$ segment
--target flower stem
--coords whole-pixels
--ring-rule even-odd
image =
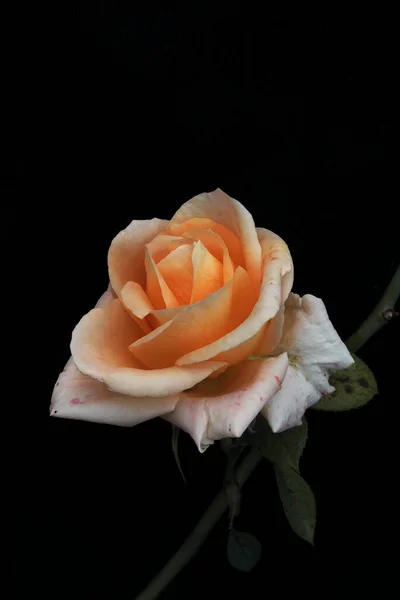
[[[151,582],[143,592],[137,596],[136,600],[151,600],[157,597],[160,593],[191,559],[195,554],[214,526],[228,507],[228,497],[226,491],[222,490],[217,495],[194,529],[177,552],[167,563]],[[236,478],[237,483],[240,489],[263,457],[256,449],[252,449],[250,453],[245,457],[237,469]]]
[[[400,293],[400,266],[399,266],[380,300],[372,312],[353,335],[346,341],[347,347],[353,352],[357,352],[373,335],[393,318],[398,315],[394,309],[396,301],[398,300]]]

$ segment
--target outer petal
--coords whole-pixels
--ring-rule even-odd
[[[280,272],[281,270],[281,305],[286,301],[293,285],[294,277],[294,271],[293,262],[288,248],[285,242],[276,234],[264,228],[256,228],[257,234],[262,248],[263,268],[264,273],[267,268],[273,273],[276,272],[276,265],[281,263]]]
[[[194,388],[180,395],[179,402],[172,413],[164,418],[188,432],[194,440],[200,451],[203,451],[216,440],[229,437],[240,437],[265,404],[278,390],[288,368],[288,354],[284,353],[280,356],[264,360],[246,361],[230,368],[216,379],[208,379]]]
[[[237,236],[241,242],[245,263],[246,269],[254,283],[259,287],[261,279],[261,248],[257,235],[253,219],[249,212],[242,204],[230,197],[221,190],[218,189],[213,192],[198,195],[187,202],[177,211],[171,220],[170,225],[178,224],[190,219],[198,217],[210,219],[225,226]]]
[[[134,322],[118,300],[114,300],[102,308],[96,308],[83,317],[72,334],[71,350],[74,362],[81,372],[104,383],[113,391],[135,397],[160,397],[178,393],[193,386],[227,363],[220,361],[206,362],[186,368],[176,366],[164,369],[146,370],[142,363],[129,352],[129,344],[143,334],[138,325]]]
[[[283,337],[275,352],[278,354],[284,351],[288,352],[290,365],[281,389],[266,405],[262,413],[268,420],[273,431],[278,432],[301,424],[301,419],[306,409],[318,401],[323,394],[333,393],[334,389],[328,382],[329,373],[349,367],[354,361],[345,345],[340,339],[329,318],[322,300],[308,294],[302,298],[295,294],[290,294],[286,306]]]
[[[102,295],[99,299],[96,304],[96,308],[100,308],[106,306],[115,299],[115,295],[114,297],[113,294],[112,288],[110,283],[107,289]]]
[[[142,364],[132,356],[128,348],[131,343],[144,335],[142,331],[117,298],[105,306],[93,309],[83,317],[73,331],[71,345],[71,351],[75,363],[82,372],[100,380],[104,380],[108,373],[120,367],[128,367],[143,368]]]
[[[124,426],[133,426],[150,419],[167,413],[176,406],[176,397],[146,398],[132,398],[131,396],[119,394],[108,389],[106,385],[80,372],[76,367],[71,356],[55,385],[51,401],[50,412],[51,416]],[[107,307],[114,299],[110,285],[107,290],[100,298],[96,304],[96,308]]]
[[[113,240],[110,246],[108,254],[108,264],[110,280],[113,290],[119,295],[121,290],[128,281],[134,281],[140,284],[144,288],[146,283],[145,262],[145,244],[151,241],[157,234],[166,229],[169,223],[167,220],[154,219],[148,220],[132,221],[129,226],[118,234]]]
[[[205,346],[186,354],[177,360],[176,364],[183,365],[211,359],[220,360],[231,360],[232,353],[237,354],[236,349],[241,346],[248,350],[248,354],[252,353],[260,342],[264,327],[277,314],[288,295],[293,281],[293,264],[287,245],[280,237],[264,229],[258,229],[257,231],[262,251],[263,260],[262,264],[263,278],[259,297],[250,315],[238,326],[226,335]],[[256,344],[249,343],[251,339],[256,339]],[[238,360],[242,359],[246,355],[239,355]]]
[[[277,347],[282,338],[284,327],[284,320],[285,308],[283,304],[277,314],[267,324],[265,328],[265,332],[259,345],[256,349],[254,353],[255,356],[265,356],[272,355]]]
[[[101,423],[124,426],[132,426],[167,413],[174,409],[177,401],[177,396],[171,396],[156,398],[134,398],[128,395],[119,394],[108,389],[106,385],[83,374],[77,369],[71,357],[60,375],[55,386],[51,402],[50,415],[63,418],[84,420]]]

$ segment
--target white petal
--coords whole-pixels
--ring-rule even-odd
[[[290,365],[280,390],[266,405],[263,412],[274,432],[278,432],[300,424],[302,416],[307,408],[316,403],[323,394],[330,394],[336,390],[328,382],[329,373],[347,368],[354,362],[347,348],[341,340],[329,319],[323,301],[311,295],[307,295],[302,298],[295,294],[290,294],[286,304],[283,337],[275,353],[288,352]]]
[[[194,388],[180,395],[180,400],[173,412],[164,418],[188,432],[194,440],[200,451],[204,451],[215,440],[231,437],[240,437],[267,402],[279,389],[288,367],[288,361],[287,354],[283,352],[280,356],[267,359],[244,361],[237,365],[231,367],[224,373],[215,379],[207,379]]]

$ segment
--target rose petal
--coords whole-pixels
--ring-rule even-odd
[[[158,235],[152,240],[147,244],[147,248],[151,256],[156,264],[157,264],[169,254],[180,246],[189,244],[189,245],[193,243],[192,240],[188,240],[187,238],[183,237],[174,236],[163,233]]]
[[[143,368],[142,364],[129,352],[129,345],[144,335],[140,328],[124,308],[120,301],[116,299],[101,308],[95,308],[85,315],[75,328],[72,335],[71,350],[74,361],[80,371],[95,378],[103,380],[106,373],[116,368],[123,367]]]
[[[114,390],[120,393],[130,395],[134,397],[160,397],[178,393],[184,390],[189,389],[212,374],[213,372],[225,367],[227,363],[220,361],[209,361],[185,367],[179,367],[175,366],[159,369],[148,370],[132,369],[122,369],[116,370],[104,379],[104,381],[110,389]]]
[[[180,304],[165,281],[158,268],[158,267],[154,262],[147,248],[145,250],[145,266],[147,278],[146,285],[146,293],[153,305],[156,309],[171,308]]]
[[[267,404],[263,412],[274,432],[283,431],[293,426],[301,424],[301,418],[306,409],[318,401],[322,395],[331,393],[335,390],[328,382],[329,373],[349,367],[354,362],[348,350],[338,335],[329,319],[326,309],[322,300],[311,295],[307,295],[302,298],[295,294],[290,294],[286,303],[284,329],[283,337],[275,351],[278,354],[286,350],[289,355],[290,365],[281,390]]]
[[[171,320],[154,331],[131,344],[130,351],[144,364],[150,368],[162,368],[172,365],[182,356],[195,349],[208,344],[224,335],[233,328],[237,327],[241,321],[246,318],[252,308],[251,282],[248,275],[243,268],[238,267],[232,280],[224,286],[198,303],[191,305],[182,310]]]
[[[235,329],[206,346],[198,348],[178,359],[176,364],[183,365],[213,359],[230,362],[232,354],[240,356],[238,349],[247,348],[252,353],[261,341],[262,337],[261,333],[268,322],[275,317],[288,294],[293,281],[292,273],[293,265],[289,250],[284,241],[276,235],[264,229],[257,230],[262,250],[263,262],[262,260],[263,276],[259,297],[250,315]],[[256,340],[258,344],[252,344],[249,340]]]
[[[216,440],[229,437],[240,437],[262,409],[267,401],[277,392],[288,368],[288,361],[287,354],[285,353],[277,357],[263,360],[246,361],[238,365],[231,367],[222,375],[215,379],[207,379],[191,390],[180,395],[180,399],[173,412],[164,418],[186,431],[191,435],[200,451],[203,451]]]
[[[176,406],[177,396],[165,396],[158,398],[152,398],[146,397],[136,398],[109,390],[105,384],[81,373],[77,368],[71,358],[60,375],[54,388],[51,402],[50,415],[61,418],[76,419],[122,426],[133,426],[150,419],[169,413]]]
[[[174,409],[177,400],[176,396],[170,396],[158,398],[134,398],[128,395],[119,394],[108,389],[105,384],[81,373],[77,368],[71,356],[54,387],[50,409],[51,416],[124,426],[132,426],[153,418],[167,413]],[[100,297],[95,308],[101,308],[106,306],[114,300],[110,284],[108,290]]]
[[[134,322],[118,300],[114,300],[103,308],[95,308],[83,317],[73,332],[71,346],[72,356],[75,364],[82,373],[103,382],[113,391],[135,397],[147,396],[152,397],[158,397],[180,392],[191,387],[225,365],[222,361],[205,362],[189,368],[175,366],[164,369],[146,370],[128,349],[129,342],[143,334],[138,325]]]
[[[143,289],[138,283],[130,281],[125,284],[120,293],[120,299],[122,303],[145,334],[149,333],[151,329],[145,318],[154,307],[152,305],[147,295]]]
[[[173,232],[173,224],[180,223],[195,218],[208,218],[224,226],[234,233],[240,239],[245,262],[245,267],[255,285],[259,286],[261,279],[261,250],[253,219],[250,213],[242,204],[230,197],[221,190],[218,189],[213,192],[196,196],[181,206],[170,221],[170,231]]]
[[[255,349],[254,354],[256,356],[266,356],[270,355],[274,352],[282,338],[284,327],[285,306],[282,305],[277,314],[267,324],[259,346]]]
[[[129,281],[134,281],[144,287],[146,283],[145,260],[145,244],[151,240],[168,226],[169,221],[156,219],[148,220],[132,221],[129,226],[118,234],[113,240],[110,246],[108,254],[108,266],[111,285],[118,296],[125,284]]]
[[[254,336],[246,340],[229,350],[221,354],[226,358],[224,360],[229,364],[233,365],[241,361],[246,359],[252,355],[256,355],[260,354],[257,350],[264,336],[267,325],[264,325]]]
[[[176,298],[179,304],[189,304],[193,286],[193,267],[192,262],[193,244],[181,245],[172,251],[160,261],[157,265],[159,272]]]
[[[223,266],[223,284],[227,283],[233,276],[235,269],[233,262],[230,256],[228,248],[222,238],[210,229],[191,229],[191,230],[182,234],[185,237],[202,242],[206,248]]]
[[[105,306],[114,300],[115,298],[113,295],[113,291],[110,283],[107,289],[102,295],[99,299],[96,304],[96,308]]]
[[[256,228],[257,233],[262,249],[262,267],[264,274],[267,269],[271,274],[271,280],[279,281],[279,274],[281,278],[281,305],[286,301],[292,288],[294,279],[294,271],[293,262],[287,244],[276,234],[264,228]]]
[[[190,300],[191,304],[198,302],[220,289],[223,284],[223,271],[221,262],[214,257],[200,241],[194,244],[192,256],[193,270],[193,285]]]
[[[308,400],[317,401],[319,394],[310,382],[306,380],[302,373],[295,369],[290,365],[285,377],[282,382],[282,388],[268,402],[263,409],[262,413],[267,419],[273,432],[280,432],[293,427],[301,425],[303,416],[307,408]]]
[[[224,242],[235,265],[245,267],[245,262],[240,241],[237,236],[223,225],[211,219],[198,217],[189,219],[182,222],[171,222],[168,232],[185,237],[191,237],[193,231],[193,239],[197,239],[198,231],[202,230],[205,231],[209,230],[215,233]],[[204,240],[200,236],[198,239]],[[213,253],[210,248],[208,249]]]
[[[132,313],[140,319],[144,319],[150,311],[155,310],[144,290],[138,283],[130,281],[125,284],[121,291],[121,300],[124,306]]]
[[[148,321],[153,329],[155,329],[171,320],[179,314],[182,310],[189,305],[183,305],[181,306],[175,307],[167,309],[155,310],[151,311],[148,316]]]

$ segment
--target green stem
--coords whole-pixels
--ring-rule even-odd
[[[372,336],[395,316],[397,316],[394,310],[395,305],[400,295],[400,266],[399,266],[380,300],[372,312],[353,335],[346,342],[347,347],[353,352],[357,352],[368,340]]]
[[[157,597],[160,593],[191,559],[195,554],[214,526],[228,507],[228,497],[224,489],[217,494],[217,495],[194,529],[177,552],[167,563],[146,588],[135,600],[151,600]],[[237,485],[241,488],[255,468],[263,456],[257,450],[252,449],[250,453],[245,457],[237,470],[236,477]]]

